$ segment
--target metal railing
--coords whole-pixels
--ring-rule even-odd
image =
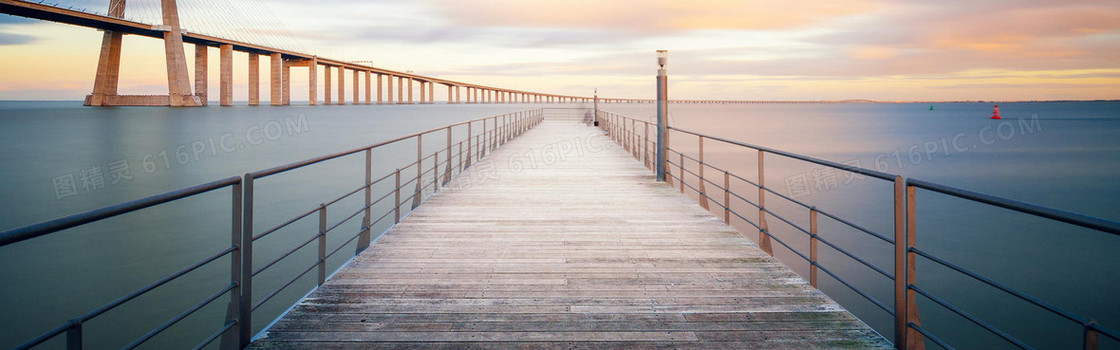
[[[252,340],[253,312],[313,270],[317,270],[317,285],[322,285],[328,277],[326,261],[358,239],[355,256],[370,245],[372,227],[392,217],[394,225],[402,219],[402,206],[409,205],[403,214],[419,206],[424,200],[424,194],[434,193],[454,177],[506,142],[539,124],[543,117],[543,109],[533,109],[457,123],[362,147],[212,182],[24,227],[0,232],[0,247],[6,246],[88,224],[225,188],[231,188],[231,246],[78,317],[17,346],[16,349],[31,349],[64,334],[67,349],[83,349],[83,323],[228,255],[231,259],[229,284],[123,347],[129,349],[137,347],[204,307],[228,294],[229,300],[225,324],[193,348],[205,348],[220,337],[222,349],[238,349],[246,347]],[[364,184],[341,196],[330,200],[259,233],[255,231],[255,184],[267,177],[362,153],[365,158],[365,175]],[[258,241],[300,220],[314,216],[318,217],[318,230],[311,237],[262,266],[254,268],[253,245]],[[253,281],[259,274],[271,268],[313,242],[317,243],[317,258],[307,267],[288,279],[278,288],[259,298],[254,298]],[[416,168],[416,174],[405,179],[401,168],[374,179],[372,150],[401,142],[416,140],[416,160],[402,168]],[[328,225],[327,214],[328,208],[360,192],[364,193],[364,206],[337,222]],[[360,230],[335,249],[327,252],[327,234],[360,215],[363,219]],[[425,153],[423,138],[441,135],[446,141],[443,147]],[[393,180],[392,188],[378,198],[373,198],[372,190],[376,185]],[[371,210],[377,205],[391,199],[395,205],[375,219]],[[453,129],[467,129],[462,141],[454,142]],[[482,127],[478,134],[475,127]]]
[[[1032,349],[1030,345],[974,315],[920,287],[917,281],[916,264],[919,257],[949,269],[956,273],[992,287],[1082,327],[1082,344],[1084,349],[1098,349],[1100,335],[1120,342],[1120,333],[1099,324],[1094,320],[1073,313],[918,248],[916,237],[917,189],[929,191],[1114,235],[1120,235],[1120,223],[1103,219],[979,193],[916,179],[907,179],[900,176],[672,127],[668,128],[670,134],[695,137],[698,141],[696,156],[689,155],[679,147],[673,148],[672,135],[667,136],[668,151],[664,165],[655,164],[657,141],[649,135],[656,135],[656,124],[600,110],[595,118],[614,141],[651,170],[656,166],[664,166],[670,186],[696,194],[698,203],[710,212],[714,203],[726,223],[731,226],[734,218],[751,226],[758,232],[757,241],[760,248],[773,256],[772,240],[809,264],[809,284],[819,288],[818,273],[822,271],[893,318],[893,342],[898,349],[924,349],[927,340],[947,349],[955,347],[921,325],[917,305],[919,296],[946,309],[1019,348]],[[884,235],[773,190],[765,184],[765,160],[770,155],[818,165],[891,183],[893,187],[893,236]],[[817,227],[820,215],[894,247],[893,271],[887,271],[872,264],[867,257],[862,257],[822,237]],[[886,301],[880,300],[822,264],[817,254],[821,243],[894,283],[894,300]],[[704,141],[712,142],[757,152],[757,173],[753,180],[705,162]],[[770,209],[766,204],[767,193],[807,210],[809,228],[804,227]],[[769,227],[767,218],[774,218],[809,238],[809,252],[800,251],[774,235]],[[732,190],[735,184],[758,188],[757,196],[739,194]],[[755,208],[758,212],[745,215],[733,209],[737,204]],[[705,176],[706,170],[714,171],[717,176]],[[695,165],[695,172],[686,165]]]

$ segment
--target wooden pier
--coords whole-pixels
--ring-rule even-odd
[[[550,120],[508,143],[451,182],[265,332],[251,347],[259,349],[476,348],[568,349],[601,348],[888,348],[890,343],[742,235],[669,186],[655,181],[653,174],[595,129],[572,120]]]

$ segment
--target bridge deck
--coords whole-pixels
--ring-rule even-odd
[[[284,348],[660,348],[698,347],[729,348],[889,347],[880,336],[747,239],[668,186],[657,183],[651,173],[594,129],[566,121],[548,121],[500,148],[414,212],[278,322],[252,347],[265,349]],[[548,152],[570,148],[576,149],[548,164]],[[523,170],[509,165],[511,157],[524,162]],[[526,161],[532,153],[536,164]]]

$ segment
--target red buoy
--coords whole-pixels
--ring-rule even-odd
[[[992,119],[1002,119],[999,113],[999,109],[998,105],[995,105],[994,108],[993,115],[989,118]]]

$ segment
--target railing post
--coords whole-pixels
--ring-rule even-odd
[[[636,139],[638,134],[636,130],[636,125],[635,120],[629,118],[629,129],[626,134],[628,147],[628,151],[629,155],[633,156],[637,156],[637,141]]]
[[[706,167],[704,159],[704,136],[698,136],[698,157],[699,161],[698,166],[698,186],[700,194],[699,199],[700,205],[706,210],[710,210],[709,202],[707,197],[704,174],[704,168]]]
[[[1090,320],[1084,327],[1084,340],[1083,349],[1088,350],[1097,350],[1099,346],[1099,332],[1095,328],[1097,324],[1098,324],[1096,320]]]
[[[473,129],[473,121],[469,121],[467,124],[467,129],[468,129],[466,141],[466,157],[464,165],[464,169],[470,168],[473,157],[472,143],[474,142]]]
[[[649,123],[644,121],[643,120],[644,126],[643,149],[642,149],[644,164],[647,169],[652,169],[650,165],[649,148]]]
[[[254,179],[252,174],[245,174],[242,181],[243,186],[243,199],[241,239],[241,293],[239,303],[239,348],[244,348],[249,345],[252,334],[252,317],[253,255],[253,245],[254,197]]]
[[[482,131],[478,138],[478,159],[484,158],[488,145],[488,138],[487,119],[482,119],[483,130]]]
[[[318,285],[321,286],[325,283],[326,277],[326,247],[327,243],[326,239],[327,219],[327,208],[326,204],[320,204],[319,211],[319,224],[318,247]]]
[[[912,186],[907,186],[906,191],[906,238],[905,242],[906,252],[906,272],[905,276],[906,286],[906,311],[905,315],[906,319],[906,348],[913,350],[924,350],[924,336],[915,330],[910,330],[910,325],[920,326],[921,324],[916,302],[917,298],[916,292],[910,288],[916,284],[916,254],[912,251],[916,246],[916,188]]]
[[[70,321],[70,326],[66,332],[66,344],[67,350],[79,350],[83,349],[83,323],[79,320],[75,319]]]
[[[395,215],[394,224],[399,223],[401,217],[400,213],[401,199],[401,171],[398,167],[395,172],[395,204],[394,209]]]
[[[620,125],[621,131],[618,140],[624,150],[628,153],[630,152],[630,148],[629,139],[627,131],[626,123],[622,122]]]
[[[683,195],[685,192],[685,183],[684,185],[685,180],[684,161],[685,160],[684,156],[683,151],[678,153],[679,155],[679,162],[678,166],[679,170],[679,174],[678,181],[680,186],[680,191]]]
[[[447,163],[445,168],[444,179],[443,184],[445,185],[450,182],[451,178],[452,166],[452,156],[451,152],[452,136],[452,129],[449,125],[446,129],[446,140],[447,144],[446,151],[446,155]]]
[[[237,248],[232,251],[230,257],[231,263],[230,280],[234,287],[230,291],[230,301],[227,308],[226,323],[236,321],[238,325],[223,334],[220,346],[223,350],[242,349],[239,329],[243,324],[239,318],[242,280],[241,270],[242,258],[242,234],[243,186],[240,182],[233,185],[231,189],[231,245]]]
[[[492,151],[498,149],[502,144],[502,135],[504,131],[505,123],[505,115],[495,116],[494,133]]]
[[[439,151],[433,153],[433,193],[438,192],[440,185],[440,176],[439,169],[440,171]]]
[[[497,148],[498,142],[497,140],[499,128],[498,123],[498,116],[493,117],[494,123],[494,127],[492,133],[492,137],[488,140],[489,144],[488,146],[490,151],[493,152],[493,150]]]
[[[815,207],[811,207],[810,210],[810,283],[814,288],[818,287],[818,217],[818,212]]]
[[[417,169],[415,193],[412,202],[411,209],[415,210],[420,204],[423,190],[422,183],[423,140],[422,139],[423,134],[419,134],[417,137],[417,157],[416,163]]]
[[[725,224],[730,225],[730,175],[728,171],[724,171],[724,180],[723,184],[724,190],[724,218]]]
[[[765,192],[764,159],[764,152],[760,149],[758,152],[758,183],[759,187],[758,191],[759,197],[758,201],[759,211],[759,239],[758,243],[760,248],[772,256],[774,255],[770,239],[768,235],[769,233],[765,212]]]
[[[894,309],[895,313],[894,336],[894,346],[899,349],[906,349],[906,344],[907,327],[906,318],[906,242],[906,212],[905,208],[906,202],[906,191],[904,179],[900,176],[896,176],[894,180],[894,243],[895,247],[894,258]]]
[[[611,113],[612,120],[611,124],[612,126],[612,130],[611,134],[614,141],[621,146],[625,146],[624,145],[622,137],[622,132],[619,120],[619,116]]]
[[[615,120],[615,115],[606,111],[606,129],[610,138],[613,143],[616,139]]]
[[[365,186],[364,190],[365,202],[365,211],[361,226],[355,254],[358,254],[368,248],[371,242],[371,206],[372,166],[372,149],[365,149]]]

